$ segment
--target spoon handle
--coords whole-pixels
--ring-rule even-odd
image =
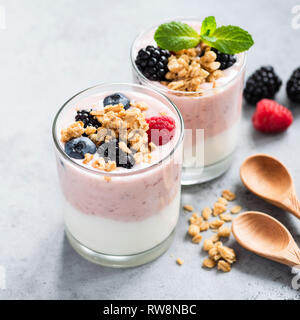
[[[279,262],[280,262],[287,265],[292,266],[300,265],[300,249],[295,245],[293,245],[288,248],[279,260]]]
[[[300,202],[296,195],[294,193],[290,193],[290,194],[286,199],[284,202],[284,204],[288,210],[298,218],[300,219]]]

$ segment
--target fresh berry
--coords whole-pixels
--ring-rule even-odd
[[[85,129],[88,126],[92,126],[96,128],[100,127],[101,125],[95,117],[90,114],[90,113],[92,110],[89,111],[85,110],[79,110],[81,111],[77,111],[77,113],[75,117],[75,121],[82,121],[84,124]]]
[[[153,117],[146,119],[147,122],[149,126],[149,128],[147,132],[148,136],[148,141],[153,143],[157,145],[163,145],[170,141],[173,137],[175,132],[175,122],[173,118],[166,116],[162,116],[158,117]]]
[[[75,138],[69,141],[65,144],[65,151],[67,155],[73,158],[78,159],[84,159],[84,155],[87,153],[94,154],[96,151],[96,146],[89,138],[85,137],[78,137],[80,138]]]
[[[134,157],[130,154],[125,152],[119,148],[119,141],[118,139],[114,139],[110,141],[102,144],[101,145],[97,151],[100,156],[104,158],[106,162],[110,160],[111,161],[115,161],[118,168],[119,167],[123,167],[129,169],[130,169],[134,166],[135,162]]]
[[[300,67],[299,67],[295,70],[294,70],[292,74],[287,83],[286,88],[287,94],[290,100],[297,103],[300,103]]]
[[[215,61],[220,62],[220,64],[221,64],[219,69],[222,70],[224,70],[230,67],[236,63],[236,57],[233,55],[221,53],[221,52],[214,48],[211,48],[212,51],[216,53],[217,57]]]
[[[254,127],[258,130],[267,133],[276,133],[281,132],[285,130],[292,124],[293,120],[293,116],[291,112],[285,107],[277,103],[276,101],[268,99],[263,99],[257,103],[256,111],[253,115],[252,120]]]
[[[244,97],[248,103],[252,104],[256,104],[260,100],[264,98],[270,98],[268,99],[274,98],[275,95],[279,90],[281,86],[282,82],[281,80],[275,72],[272,66],[264,66],[254,72],[248,79],[244,91]]]
[[[145,48],[139,50],[137,57],[135,61],[138,68],[147,79],[154,81],[161,81],[165,79],[165,75],[168,71],[168,59],[170,56],[170,52],[167,50],[160,49],[150,45]]]
[[[108,96],[104,98],[103,103],[104,107],[108,105],[124,104],[123,105],[125,110],[126,110],[130,108],[130,101],[124,94],[120,93],[115,93],[113,94]]]

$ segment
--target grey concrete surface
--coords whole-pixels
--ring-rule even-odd
[[[1,203],[0,226],[0,265],[6,269],[6,289],[0,289],[0,298],[5,299],[222,299],[299,299],[300,293],[291,288],[292,275],[290,268],[265,260],[246,251],[230,240],[238,255],[238,261],[229,274],[203,270],[201,264],[203,257],[199,246],[193,245],[185,238],[188,215],[182,211],[175,240],[169,251],[157,261],[135,269],[119,270],[100,267],[84,260],[73,251],[64,237],[62,216],[59,206],[59,190],[50,129],[55,112],[70,96],[85,88],[104,81],[131,82],[129,51],[132,40],[138,31],[162,19],[178,16],[200,16],[215,15],[218,20],[244,27],[254,35],[255,43],[248,56],[248,74],[261,65],[271,63],[285,81],[293,69],[299,65],[299,44],[300,30],[294,30],[291,25],[292,16],[291,9],[300,1],[288,0],[284,1],[250,0],[245,1],[197,0],[178,1],[170,0],[74,1],[68,0],[0,0],[0,5],[5,7],[7,28],[0,31],[0,99],[1,103],[0,128],[1,159],[0,164],[1,183],[0,187]],[[292,106],[295,122],[288,132],[280,135],[263,135],[254,131],[250,120],[253,109],[245,104],[239,147],[233,166],[227,173],[217,180],[201,185],[183,188],[182,203],[192,203],[198,211],[205,205],[212,205],[222,189],[229,188],[237,192],[239,201],[245,210],[255,209],[270,213],[284,223],[300,245],[300,223],[291,215],[265,203],[245,190],[240,182],[238,172],[239,166],[245,157],[256,152],[267,152],[278,157],[291,169],[299,196],[300,192],[299,142],[300,106]],[[278,96],[278,101],[288,104],[283,87]],[[175,257],[181,257],[185,262],[182,267],[177,267]]]

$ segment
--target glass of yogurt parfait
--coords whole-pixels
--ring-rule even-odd
[[[157,30],[163,25],[159,24],[139,33],[133,43],[131,49],[131,58],[134,81],[160,91],[172,100],[181,112],[185,124],[184,157],[182,179],[182,184],[186,185],[204,182],[217,177],[226,171],[232,163],[234,152],[236,148],[239,134],[239,125],[242,107],[242,97],[246,60],[245,51],[237,54],[226,54],[221,52],[204,42],[196,41],[194,46],[190,46],[186,49],[172,51],[159,47],[154,38]],[[175,19],[193,28],[194,32],[200,32],[202,25],[201,20],[196,18]],[[162,24],[171,27],[170,22],[166,22]],[[166,46],[170,45],[166,41]]]
[[[140,265],[153,260],[166,251],[172,241],[179,214],[183,139],[183,121],[179,112],[174,104],[159,92],[134,84],[102,84],[79,93],[66,102],[57,113],[53,125],[53,137],[55,146],[58,172],[63,198],[63,210],[66,234],[72,247],[81,255],[91,261],[105,266],[120,267],[130,267]]]

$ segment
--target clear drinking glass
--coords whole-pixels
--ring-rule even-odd
[[[170,100],[157,91],[141,86],[133,84],[102,84],[79,93],[66,102],[59,110],[54,120],[53,127],[53,137],[55,146],[58,172],[63,197],[63,210],[66,233],[70,243],[77,252],[88,260],[102,265],[116,267],[128,267],[140,265],[153,260],[166,251],[172,241],[179,214],[183,139],[183,121],[177,108]],[[105,172],[93,170],[83,166],[66,155],[60,140],[60,131],[62,127],[66,127],[65,122],[69,121],[70,115],[88,97],[95,97],[116,92],[126,92],[124,91],[148,97],[169,109],[177,124],[178,133],[174,136],[171,150],[159,162],[155,162],[144,168],[135,170]]]
[[[182,179],[182,184],[186,185],[205,182],[217,177],[223,173],[228,169],[232,162],[238,139],[239,133],[239,125],[242,107],[242,93],[243,89],[246,59],[245,53],[236,55],[237,61],[233,66],[224,71],[224,77],[217,80],[217,86],[203,85],[204,92],[201,96],[195,92],[186,92],[171,90],[158,82],[148,80],[140,71],[135,64],[135,59],[139,50],[149,45],[157,46],[153,38],[156,29],[162,22],[140,33],[133,42],[131,49],[131,59],[134,82],[156,89],[168,97],[177,106],[181,113],[184,120],[185,131],[184,146],[184,157]],[[168,21],[176,20],[187,23],[199,31],[201,26],[201,19],[193,18],[176,18]]]

